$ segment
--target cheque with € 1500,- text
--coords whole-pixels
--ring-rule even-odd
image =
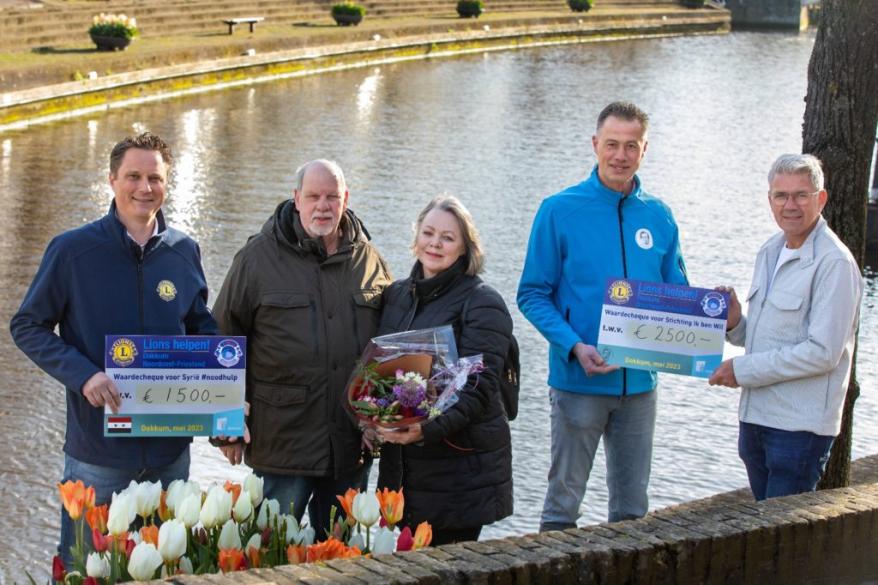
[[[713,290],[679,285],[617,278],[608,280],[602,307],[597,349],[609,364],[630,368],[667,372],[706,378],[721,364],[724,344],[729,302],[729,294]]]
[[[242,436],[244,432],[244,417],[246,346],[246,337],[201,336],[109,335],[105,339],[105,372],[116,385],[121,395],[121,409],[115,414],[105,407],[104,420],[104,435],[115,437],[198,436]]]

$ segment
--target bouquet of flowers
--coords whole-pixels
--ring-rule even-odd
[[[263,500],[263,479],[251,474],[240,484],[213,485],[205,494],[196,482],[176,480],[164,492],[160,483],[133,482],[122,492],[113,495],[112,503],[96,506],[94,489],[77,480],[58,485],[62,503],[76,526],[76,543],[71,549],[72,566],[65,566],[58,555],[53,560],[53,582],[68,585],[110,585],[131,580],[144,581],[180,574],[206,574],[370,555],[386,554],[429,546],[433,530],[425,521],[413,533],[408,526],[396,532],[396,525],[402,518],[404,503],[402,491],[359,492],[351,489],[338,499],[347,517],[332,518],[332,531],[320,542],[314,529],[298,523],[294,516],[281,512],[278,500]],[[380,522],[373,537],[372,527]]]
[[[482,355],[458,359],[452,326],[446,325],[441,327],[397,333],[373,338],[365,349],[348,385],[347,393],[349,409],[363,428],[400,428],[436,417],[456,403],[460,390],[465,386],[469,376],[483,370]]]

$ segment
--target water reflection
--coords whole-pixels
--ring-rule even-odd
[[[106,162],[112,144],[126,134],[149,129],[167,138],[178,159],[170,180],[168,217],[200,242],[211,292],[216,293],[235,252],[257,231],[280,199],[290,196],[295,166],[314,157],[334,158],[346,170],[352,202],[397,277],[409,272],[411,223],[426,200],[443,191],[460,196],[472,212],[484,238],[488,260],[486,280],[498,288],[511,307],[523,355],[522,398],[519,418],[513,425],[517,514],[485,531],[486,537],[531,531],[537,526],[548,469],[548,406],[546,388],[546,343],[513,306],[531,220],[542,197],[585,177],[592,163],[590,140],[597,112],[611,99],[632,99],[651,113],[650,148],[641,172],[645,185],[674,208],[693,285],[729,284],[746,289],[757,249],[775,229],[764,200],[765,173],[777,154],[799,149],[807,64],[813,39],[806,35],[738,33],[729,36],[664,39],[547,48],[400,64],[302,78],[146,105],[4,135],[0,141],[0,213],[7,220],[0,234],[1,322],[8,322],[33,275],[46,244],[53,235],[104,214],[109,201]],[[24,568],[44,580],[58,524],[54,484],[60,475],[64,392],[17,353],[5,328],[0,331],[0,433],[6,446],[0,458],[0,496],[15,504],[0,516],[0,550],[4,550],[2,577],[22,581]],[[657,507],[746,485],[746,477],[735,451],[737,392],[670,375],[662,377],[650,504]],[[878,311],[873,308],[877,284],[870,280],[862,316],[858,371],[865,388],[878,374]],[[878,451],[878,397],[866,391],[857,405],[854,450],[857,455]],[[601,521],[607,513],[603,455],[599,455],[582,509],[584,522]],[[194,451],[192,475],[204,483],[238,475],[201,441]]]

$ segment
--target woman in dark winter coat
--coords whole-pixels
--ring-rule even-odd
[[[511,316],[500,294],[478,278],[484,262],[478,234],[470,214],[456,198],[444,196],[433,199],[419,215],[412,249],[416,260],[409,277],[394,283],[384,292],[384,304],[379,335],[452,324],[460,357],[482,354],[485,370],[470,377],[454,406],[434,419],[399,430],[381,430],[380,435],[385,444],[381,449],[379,487],[403,488],[405,499],[404,524],[414,529],[419,522],[427,521],[432,525],[433,545],[477,539],[483,526],[512,515],[513,502],[510,429],[501,401],[499,382],[512,333]]]

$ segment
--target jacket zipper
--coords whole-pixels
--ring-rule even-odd
[[[625,245],[623,227],[623,218],[622,207],[628,195],[624,194],[620,199],[617,206],[617,212],[622,259],[623,277],[627,279],[628,278],[627,267],[627,262]],[[622,367],[622,395],[623,397],[627,395],[627,369]]]
[[[406,331],[410,329],[413,321],[416,315],[419,303],[419,299],[416,293],[416,288],[413,282],[411,286],[410,292],[413,299],[413,303],[411,308],[406,316],[404,325],[401,330]]]
[[[144,281],[144,249],[138,246],[134,249],[136,258],[137,269],[138,303],[139,331],[141,335],[145,334],[145,321],[144,296],[145,292]],[[141,473],[148,467],[147,460],[147,455],[145,442],[141,441],[140,447],[141,453]]]
[[[142,248],[137,253],[137,266],[138,288],[138,312],[140,328],[140,334],[145,334],[144,295],[144,252]]]

